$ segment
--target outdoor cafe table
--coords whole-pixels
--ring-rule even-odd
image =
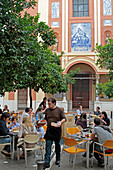
[[[14,159],[14,155],[15,149],[14,147],[15,143],[15,139],[19,132],[19,130],[14,130],[16,131],[10,131],[12,135],[13,133],[13,141],[12,146],[13,144],[12,148],[11,159]]]
[[[91,142],[91,140],[90,133],[85,133],[89,135],[89,137],[85,136],[84,139],[80,134],[79,136],[76,134],[70,135],[70,137],[74,138],[76,141],[76,139],[85,140],[86,142],[86,167],[89,168],[89,146]]]

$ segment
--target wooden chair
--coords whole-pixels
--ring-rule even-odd
[[[64,139],[64,144],[63,151],[64,151],[70,154],[70,155],[73,154],[74,155],[73,162],[73,170],[74,170],[75,166],[76,156],[77,154],[82,152],[86,152],[86,149],[79,148],[80,145],[87,142],[84,142],[86,141],[79,143],[74,139],[72,138],[63,137]],[[69,159],[70,161],[70,156]]]
[[[104,156],[104,160],[105,166],[104,165],[105,169],[106,170],[108,162],[108,158],[109,156],[113,156],[113,140],[108,140],[103,144],[99,144],[101,143],[94,142],[93,147],[93,154],[94,156],[94,152],[100,154]],[[94,150],[94,146],[95,144],[100,146],[101,148],[102,146],[102,151],[104,152],[101,152]],[[92,167],[93,165],[93,156],[92,158]],[[107,156],[107,160],[106,162],[106,158]],[[111,153],[110,151],[111,149]],[[107,154],[106,152],[107,150]],[[109,151],[109,152],[108,153],[108,151]]]

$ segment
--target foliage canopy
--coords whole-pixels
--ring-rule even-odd
[[[108,95],[108,99],[109,98],[113,97],[113,40],[111,39],[109,39],[109,44],[104,45],[106,46],[98,45],[97,43],[95,50],[97,54],[98,58],[97,62],[97,66],[98,64],[100,68],[107,68],[105,69],[109,70],[109,74],[107,75],[109,79],[109,81],[103,84],[102,83],[98,84],[98,92],[100,95],[103,91],[106,95],[107,97]]]
[[[22,11],[31,7],[33,8],[36,2],[33,0],[28,1],[26,0],[1,0],[0,5],[0,66],[1,64],[0,71],[0,93],[2,96],[6,92],[14,91],[18,89],[27,88],[29,87],[37,92],[38,92],[40,87],[45,93],[67,92],[68,87],[67,83],[74,83],[74,80],[72,79],[73,75],[79,71],[75,71],[70,74],[62,75],[63,70],[61,67],[61,63],[60,58],[62,54],[58,55],[51,51],[50,46],[54,45],[56,36],[51,28],[43,22],[38,22],[39,14],[32,16],[28,13],[24,11],[24,16],[21,15]]]

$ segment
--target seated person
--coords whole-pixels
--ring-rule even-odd
[[[9,112],[8,106],[6,105],[4,105],[3,113],[4,112]]]
[[[86,116],[87,118],[86,113],[82,113],[80,116],[80,119],[78,119],[76,125],[80,125],[83,129],[87,128],[87,121]]]
[[[82,110],[82,106],[79,106],[79,110],[78,108],[76,111],[77,114],[75,116],[75,125],[77,120],[77,115],[80,115],[81,115],[83,111]]]
[[[36,123],[36,128],[38,133],[39,131],[41,135],[40,137],[41,139],[44,138],[45,132],[44,128],[42,128],[44,127],[39,124],[39,119]]]
[[[19,129],[20,125],[17,121],[17,118],[16,117],[12,117],[11,121],[13,121],[9,124],[8,128],[11,129],[15,128]]]
[[[24,116],[29,116],[30,112],[30,108],[28,107],[24,110],[26,111],[22,113],[21,120],[21,125],[23,121],[23,119]]]
[[[8,127],[6,126],[6,122],[8,122],[10,115],[8,112],[6,112],[2,114],[0,121],[0,136],[4,136],[8,135],[13,136],[9,131]],[[10,146],[8,145],[6,145],[2,151],[0,152],[6,156],[11,156],[10,150]],[[0,141],[0,143],[9,143],[10,142],[10,138],[1,138]],[[16,148],[16,144],[17,140],[15,140],[15,146]],[[13,138],[11,138],[11,143],[13,140]]]
[[[94,115],[100,116],[101,112],[100,114],[100,107],[96,107],[96,111],[94,111]]]
[[[103,125],[108,126],[110,125],[110,119],[108,117],[106,112],[104,111],[102,111],[101,117],[101,121]]]
[[[103,125],[100,125],[100,120],[99,118],[95,118],[94,120],[95,126],[91,134],[91,140],[93,141],[90,145],[90,152],[89,157],[91,157],[93,149],[93,142],[95,142],[95,141],[101,144],[102,144],[107,140],[113,140],[112,133],[111,129],[107,126]],[[94,155],[98,162],[98,165],[102,167],[104,166],[104,159],[102,155],[97,153],[94,153]],[[94,151],[95,150],[101,152],[102,152],[102,150],[100,146],[99,145],[95,145]],[[86,156],[86,154],[82,155],[85,156]]]
[[[36,117],[36,122],[37,120],[37,119],[40,120],[44,118],[44,114],[42,112],[42,107],[40,105],[35,113]],[[37,117],[38,117],[39,118],[37,118]]]
[[[35,123],[35,120],[33,116],[34,115],[33,110],[34,109],[30,108],[29,113],[29,117],[30,117],[33,124]]]
[[[32,122],[31,118],[26,115],[26,116],[23,117],[23,121],[21,126],[20,127],[20,131],[18,135],[19,138],[24,138],[25,135],[28,134],[32,133],[37,134],[41,134],[37,132],[36,128],[32,123]],[[21,156],[20,157],[21,159],[25,158],[24,148],[23,151],[23,152]],[[21,139],[20,144],[19,146],[19,142],[18,145],[19,147],[21,144],[22,148],[23,148],[23,143],[24,143]]]

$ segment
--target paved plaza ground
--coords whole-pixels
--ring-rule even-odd
[[[23,159],[22,161],[22,159],[18,161],[19,160],[14,160],[6,159],[1,153],[0,156],[0,170],[37,170],[36,163],[35,165],[35,160],[39,158],[35,158],[34,160],[34,155],[33,153],[29,153],[28,158],[28,166],[26,169],[25,164],[25,160]],[[60,167],[59,167],[55,165],[55,160],[53,156],[53,160],[51,162],[51,168],[46,169],[49,170],[72,170],[72,162],[69,162],[69,154],[63,152],[62,155]],[[75,168],[77,170],[87,170],[86,165],[86,158],[82,157],[82,155],[80,154],[76,156],[78,157],[77,158]],[[102,170],[102,168],[97,166],[97,162],[94,158],[94,164],[93,168],[90,167],[89,170]],[[109,170],[113,170],[113,159],[109,159],[109,163],[108,168]],[[90,165],[91,165],[91,159],[90,161]]]
[[[3,155],[2,155],[0,151],[0,170],[35,170],[37,169],[35,161],[38,159],[40,159],[40,156],[38,156],[35,158],[34,159],[34,154],[33,152],[29,152],[28,155],[28,166],[26,169],[25,165],[25,161],[24,159],[16,160],[16,159],[14,160],[8,159]],[[53,154],[51,162],[51,167],[46,170],[72,170],[72,162],[69,162],[69,154],[68,154],[64,152],[62,152],[60,167],[56,166],[55,163],[55,156],[54,152]],[[86,167],[86,158],[82,157],[82,154],[81,153],[77,155],[76,163],[75,168],[77,170],[84,170],[88,169]],[[92,169],[91,166],[91,158],[90,161],[90,166],[89,170],[102,170],[102,168],[100,167],[98,167],[97,162],[94,157],[94,165]],[[107,169],[109,170],[113,170],[113,159],[112,156],[109,160],[109,164]],[[111,128],[113,128],[113,120],[112,118],[111,124]],[[1,152],[1,148],[0,150]]]

